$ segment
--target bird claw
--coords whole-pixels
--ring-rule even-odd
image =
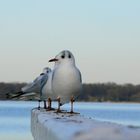
[[[79,112],[75,112],[71,111],[67,113],[74,114],[81,114]]]
[[[57,109],[48,107],[47,109],[46,107],[46,111],[53,111]]]
[[[55,113],[68,113],[66,112],[68,111],[64,110],[57,109]]]
[[[58,113],[62,113],[63,112],[59,109],[58,108],[56,112]]]

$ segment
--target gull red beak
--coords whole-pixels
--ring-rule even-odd
[[[59,60],[55,58],[54,59],[50,59],[49,62],[55,62]]]

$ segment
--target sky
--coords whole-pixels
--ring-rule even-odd
[[[44,67],[48,66],[53,68],[54,64],[47,63],[49,59],[54,58],[57,54],[63,50],[70,50],[75,56],[77,66],[80,70],[82,74],[83,83],[93,83],[114,82],[120,84],[130,83],[135,84],[140,84],[140,10],[140,0],[72,0],[68,1],[64,0],[24,0],[25,1],[17,0],[0,0],[0,82],[29,82],[39,75]]]

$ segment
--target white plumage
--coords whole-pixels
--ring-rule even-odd
[[[79,95],[82,88],[82,84],[81,75],[80,71],[78,69],[75,64],[75,59],[73,55],[70,51],[66,50],[61,52],[55,57],[56,58],[50,60],[50,62],[55,61],[55,66],[52,75],[52,90],[54,95],[53,98],[55,98],[60,97],[61,101],[60,100],[61,104],[63,104],[69,102],[72,96],[75,98],[77,98]]]

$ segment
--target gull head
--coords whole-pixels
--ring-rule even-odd
[[[46,67],[43,69],[43,73],[47,73],[48,74],[52,71],[49,67]]]
[[[72,53],[68,50],[63,50],[65,51],[61,51],[57,56],[56,54],[56,57],[48,61],[51,62],[55,62],[55,65],[62,64],[66,64],[75,65],[75,59]]]

